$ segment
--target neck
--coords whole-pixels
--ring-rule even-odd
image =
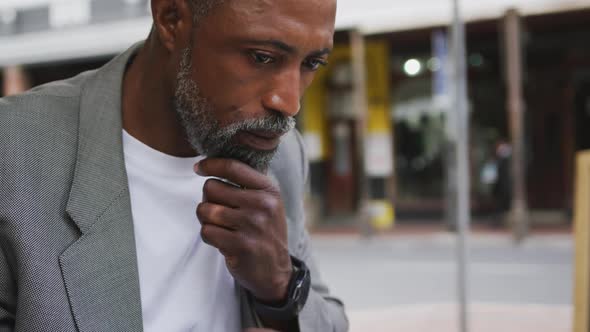
[[[171,77],[166,77],[166,67],[170,70],[169,66],[164,65],[164,51],[158,49],[153,40],[148,39],[145,44],[139,51],[126,71],[123,82],[123,95],[122,99],[123,127],[128,133],[143,143],[159,151],[173,156],[184,157],[196,156],[197,154],[185,138],[184,130],[173,109],[172,100],[174,89]]]

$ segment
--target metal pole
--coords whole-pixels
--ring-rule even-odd
[[[450,75],[450,63],[447,34],[440,31],[435,31],[432,36],[432,41],[433,55],[439,60],[442,65],[440,69],[434,72],[432,85],[434,102],[435,107],[442,110],[446,114],[445,125],[445,148],[444,152],[445,174],[445,221],[449,231],[457,231],[457,213],[456,209],[457,201],[457,186],[456,174],[457,170],[456,161],[456,128],[455,114],[451,112]]]
[[[365,54],[366,50],[364,37],[359,30],[354,29],[350,32],[351,52],[354,93],[354,103],[357,111],[356,126],[356,163],[358,171],[359,197],[359,214],[358,218],[363,235],[369,237],[373,234],[368,213],[369,189],[369,184],[366,172],[365,161],[365,147],[364,149],[368,105],[366,87],[366,65]]]
[[[457,236],[458,289],[460,332],[468,332],[468,301],[469,297],[468,262],[468,255],[467,238],[469,230],[470,218],[470,185],[468,155],[469,127],[469,116],[467,102],[467,86],[466,53],[464,25],[460,17],[458,0],[453,0],[453,24],[452,28],[453,44],[453,71],[452,75],[454,83],[453,99],[456,113],[455,117],[457,134],[456,159],[457,173],[456,171],[457,187],[456,214],[458,218],[457,222],[458,238]]]
[[[509,114],[510,128],[512,143],[512,170],[511,175],[512,181],[512,201],[510,214],[514,236],[517,241],[521,241],[528,233],[528,211],[526,194],[524,144],[524,105],[522,93],[522,59],[521,42],[520,19],[516,10],[512,9],[507,11],[504,21],[505,27],[506,73],[508,92],[507,106]]]

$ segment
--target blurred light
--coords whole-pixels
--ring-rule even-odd
[[[483,65],[484,61],[483,57],[482,55],[478,53],[475,53],[470,55],[468,60],[470,65],[474,67],[480,67]]]
[[[90,0],[71,0],[67,1],[51,2],[49,9],[49,24],[51,28],[60,28],[69,26],[84,25],[90,22],[91,16],[91,5]]]
[[[422,64],[416,59],[408,59],[404,64],[403,68],[405,73],[410,76],[415,76],[421,72],[422,68]]]
[[[8,9],[6,10],[0,11],[0,24],[12,25],[16,21],[17,15],[17,14],[16,10],[12,9]]]
[[[140,0],[124,0],[125,4],[133,6],[138,5],[144,1]]]
[[[441,69],[441,62],[437,57],[433,57],[429,59],[427,63],[427,66],[430,71],[435,72]]]

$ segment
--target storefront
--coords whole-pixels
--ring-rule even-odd
[[[440,77],[444,72],[444,55],[439,48],[441,39],[446,42],[445,27],[438,27],[373,34],[367,37],[367,75],[369,102],[365,142],[394,171],[375,177],[367,175],[372,186],[371,198],[387,198],[399,219],[442,219],[445,205],[445,169],[447,152],[446,103],[439,101]],[[522,18],[523,32],[525,125],[523,129],[525,140],[525,165],[527,206],[534,211],[558,211],[566,219],[571,208],[573,152],[589,146],[589,79],[590,44],[585,41],[590,32],[586,23],[590,17],[589,9],[548,14],[532,15]],[[510,151],[510,121],[508,108],[502,18],[470,22],[467,26],[470,126],[470,155],[471,201],[473,214],[485,217],[496,214],[510,205],[510,163],[501,160],[503,151]],[[350,46],[345,32],[340,32],[332,65],[319,75],[305,100],[302,127],[312,152],[312,186],[318,199],[323,198],[322,212],[327,216],[353,212],[360,205],[355,190],[361,180],[356,172],[354,152],[358,143],[354,140],[355,114],[350,110],[352,87],[342,63],[350,63]],[[386,135],[391,141],[387,143],[371,137],[372,132],[382,138]],[[365,162],[369,164],[376,161],[365,154]]]
[[[340,221],[358,213],[362,206],[371,210],[379,227],[391,227],[394,215],[402,219],[442,219],[446,193],[445,172],[448,130],[446,122],[450,106],[444,95],[450,87],[444,70],[449,48],[445,31],[450,18],[450,3],[434,1],[424,5],[388,0],[340,0],[337,24],[336,45],[328,67],[320,72],[304,99],[298,126],[304,135],[311,164],[311,200],[321,220]],[[510,192],[497,183],[510,171],[499,162],[498,152],[510,142],[510,119],[508,115],[502,18],[509,6],[516,8],[522,16],[524,61],[525,149],[526,190],[529,208],[565,211],[571,208],[573,157],[576,150],[590,147],[590,53],[589,34],[590,8],[587,1],[531,0],[485,2],[472,0],[463,2],[463,15],[468,22],[467,29],[470,125],[470,157],[473,212],[479,214],[495,213]],[[147,35],[151,25],[148,0],[3,0],[0,4],[0,66],[3,70],[2,86],[18,89],[72,76],[81,71],[98,67],[116,54]],[[363,35],[366,110],[360,113],[355,100],[355,83],[350,35],[354,31]],[[15,71],[18,79],[6,79]]]

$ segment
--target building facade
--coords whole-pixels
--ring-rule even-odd
[[[451,13],[450,3],[434,1],[409,5],[397,0],[369,0],[364,2],[340,0],[337,24],[336,45],[328,67],[320,72],[304,99],[298,126],[304,135],[311,163],[311,191],[318,220],[344,224],[362,210],[368,210],[373,225],[380,228],[391,227],[394,215],[403,220],[431,218],[441,220],[445,204],[445,168],[447,164],[449,128],[446,123],[453,110],[445,96],[450,88],[448,75],[449,43],[447,28]],[[558,211],[566,217],[572,205],[573,159],[576,151],[590,146],[590,78],[590,25],[590,6],[587,1],[521,0],[485,2],[466,0],[462,2],[467,34],[470,123],[470,168],[472,207],[474,213],[484,215],[495,214],[509,205],[512,183],[510,167],[503,158],[509,158],[512,129],[507,90],[505,30],[504,16],[508,9],[515,8],[520,15],[523,76],[524,125],[521,129],[525,138],[524,164],[527,205],[530,209]],[[106,63],[112,56],[147,36],[151,25],[149,0],[4,0],[0,5],[0,58],[2,95],[14,94],[36,85],[70,76]],[[355,56],[354,34],[362,36],[362,60]],[[364,106],[358,107],[359,76],[364,84],[362,91]],[[355,63],[363,66],[364,76],[355,71]]]

